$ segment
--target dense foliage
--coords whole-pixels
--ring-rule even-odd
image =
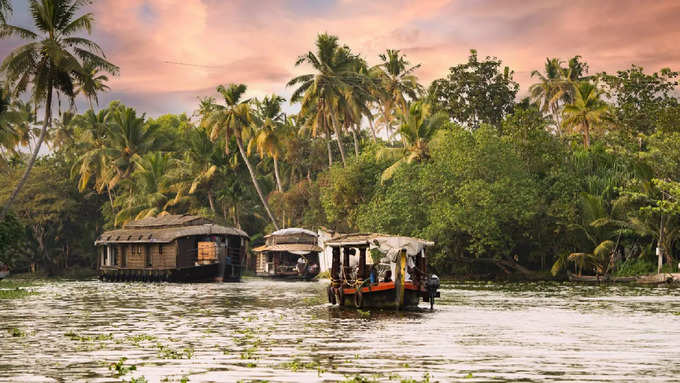
[[[278,227],[326,228],[343,232],[361,231],[382,232],[423,237],[437,242],[429,260],[438,273],[492,275],[519,273],[530,276],[576,272],[620,275],[655,271],[657,246],[665,268],[675,270],[680,248],[680,105],[677,95],[677,73],[666,69],[651,75],[638,66],[612,74],[588,74],[588,65],[578,56],[564,62],[554,57],[546,60],[544,72],[534,71],[528,98],[518,101],[519,86],[498,58],[479,59],[473,50],[467,63],[452,65],[448,74],[425,88],[414,75],[421,64],[413,65],[397,50],[385,50],[374,66],[329,34],[320,34],[315,48],[290,64],[306,65],[310,72],[292,79],[293,101],[301,106],[299,114],[282,114],[280,95],[251,100],[245,84],[218,85],[214,97],[203,98],[193,116],[170,114],[154,118],[116,101],[95,111],[96,94],[109,88],[96,68],[114,72],[116,68],[84,53],[83,60],[65,69],[60,83],[47,90],[40,77],[7,77],[0,100],[0,200],[8,201],[44,137],[50,152],[38,159],[0,226],[0,260],[21,271],[36,265],[54,273],[75,264],[94,266],[93,240],[99,232],[151,215],[188,213],[203,215],[219,223],[244,228],[258,244],[264,234]],[[90,109],[78,112],[72,101],[52,119],[49,95],[71,100],[80,94],[89,100]],[[16,69],[11,56],[4,70]],[[40,122],[36,108],[43,109],[46,117]]]

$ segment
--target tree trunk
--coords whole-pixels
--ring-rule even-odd
[[[112,214],[115,216],[114,202],[112,197],[110,188],[107,182],[107,193],[109,198],[112,211]]]
[[[39,139],[34,149],[26,169],[20,181],[9,198],[6,202],[0,214],[0,220],[4,220],[4,218],[19,192],[23,187],[34,165],[43,142],[46,136],[48,126],[51,122],[52,83],[51,75],[47,87],[48,91],[45,104],[45,116]]]
[[[355,156],[358,157],[359,155],[359,145],[356,132],[353,128],[352,132],[354,144]]]
[[[213,195],[212,191],[209,189],[207,193],[208,195],[208,199],[210,208],[213,214],[216,214]]]
[[[587,150],[589,148],[590,144],[590,134],[588,121],[586,120],[584,124],[584,146]]]
[[[326,137],[326,142],[328,154],[329,168],[332,167],[333,161],[332,154],[331,143],[330,132],[327,132]]]
[[[283,191],[280,178],[278,167],[278,160],[275,156],[273,159],[274,164],[274,168],[275,176],[277,184],[277,190],[281,193],[283,193]]]
[[[662,266],[663,262],[664,244],[664,226],[663,213],[660,218],[659,233],[656,252],[658,256],[657,273],[660,273],[661,271]]]
[[[241,138],[237,136],[236,141],[240,153],[250,173],[251,179],[265,210],[273,225],[276,230],[280,230],[279,229],[278,225],[271,212],[267,202],[263,195],[259,185],[256,178],[253,168],[249,161],[245,152]]]
[[[371,130],[374,142],[377,142],[377,135],[373,124],[373,120],[370,118],[368,118],[369,125]]]
[[[341,154],[341,158],[343,163],[343,167],[347,166],[346,165],[346,159],[344,149],[341,138],[341,135],[339,130],[337,121],[334,113],[330,112],[331,116],[332,124],[336,135],[336,139]]]
[[[234,220],[236,228],[241,229],[239,212],[238,203],[239,202],[235,202],[233,208],[234,216]]]

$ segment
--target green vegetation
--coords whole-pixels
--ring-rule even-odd
[[[547,58],[543,69],[534,71],[528,99],[516,99],[521,92],[512,72],[498,57],[482,57],[473,49],[466,63],[452,63],[448,73],[425,87],[415,75],[422,64],[412,64],[401,51],[388,49],[376,57],[363,57],[332,35],[320,33],[315,46],[290,64],[305,69],[288,83],[295,114],[283,114],[281,95],[252,98],[245,83],[217,85],[213,97],[202,98],[194,114],[167,114],[154,119],[117,101],[99,108],[97,94],[107,90],[107,74],[117,74],[118,68],[106,61],[97,45],[87,40],[72,40],[72,33],[94,27],[92,14],[76,17],[85,2],[31,0],[30,9],[54,8],[54,17],[73,27],[50,30],[34,11],[37,34],[4,24],[0,36],[17,36],[33,41],[8,55],[0,66],[6,78],[0,97],[0,181],[0,197],[10,209],[0,224],[0,260],[17,272],[41,270],[50,276],[75,267],[93,268],[97,262],[92,244],[98,233],[136,219],[163,214],[198,214],[223,224],[242,228],[252,236],[254,246],[262,243],[264,234],[279,227],[329,228],[344,232],[386,232],[427,238],[437,242],[429,257],[431,270],[443,275],[538,278],[567,273],[631,275],[655,271],[657,246],[667,271],[677,270],[680,209],[680,102],[678,98],[678,73],[666,68],[651,74],[636,66],[613,73],[593,73],[580,55],[569,59]],[[56,36],[51,54],[77,53],[62,61],[50,56],[25,66],[27,55],[51,39]],[[52,95],[71,101],[67,110],[52,114]],[[84,96],[91,108],[78,112],[72,100]],[[160,348],[166,357],[190,357],[188,352]],[[35,158],[43,140],[50,144],[50,154]]]
[[[7,331],[10,336],[13,337],[24,337],[27,335],[26,332],[22,331],[21,329],[15,328],[9,328]]]

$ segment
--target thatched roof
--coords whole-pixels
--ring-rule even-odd
[[[316,233],[312,231],[300,228],[288,228],[284,229],[278,230],[266,236],[265,237],[267,246],[286,244],[303,244],[316,245],[318,241],[318,237]]]
[[[140,220],[130,222],[124,225],[124,229],[141,228],[163,228],[183,226],[191,226],[205,224],[211,224],[211,221],[203,217],[184,214],[186,215],[166,215],[155,217],[147,217]]]
[[[217,225],[202,217],[186,215],[168,215],[160,217],[151,217],[129,223],[125,225],[123,229],[113,230],[105,232],[95,241],[95,245],[99,245],[113,243],[168,243],[178,238],[188,236],[211,235],[231,235],[244,237],[248,238],[248,235],[243,231],[239,229]]]
[[[254,248],[253,251],[258,252],[272,251],[291,252],[295,251],[300,252],[320,252],[324,250],[317,245],[307,244],[276,244],[274,245],[265,245],[258,247]]]

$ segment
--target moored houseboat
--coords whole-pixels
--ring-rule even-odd
[[[99,253],[99,276],[102,281],[159,281],[182,282],[217,281],[239,281],[244,263],[247,243],[249,239],[248,235],[239,229],[217,225],[203,217],[188,215],[166,215],[157,217],[149,217],[126,224],[122,229],[103,232],[95,242]]]
[[[332,252],[331,273],[331,283],[327,291],[329,303],[359,308],[408,309],[417,307],[421,298],[433,308],[435,298],[439,296],[439,279],[434,275],[428,276],[425,249],[435,243],[416,238],[371,233],[338,235],[325,242],[325,246],[330,247]]]
[[[302,228],[285,228],[265,236],[265,245],[252,249],[257,253],[256,266],[256,275],[266,277],[310,280],[319,274],[319,254],[323,249],[317,245],[318,238],[316,233]]]

